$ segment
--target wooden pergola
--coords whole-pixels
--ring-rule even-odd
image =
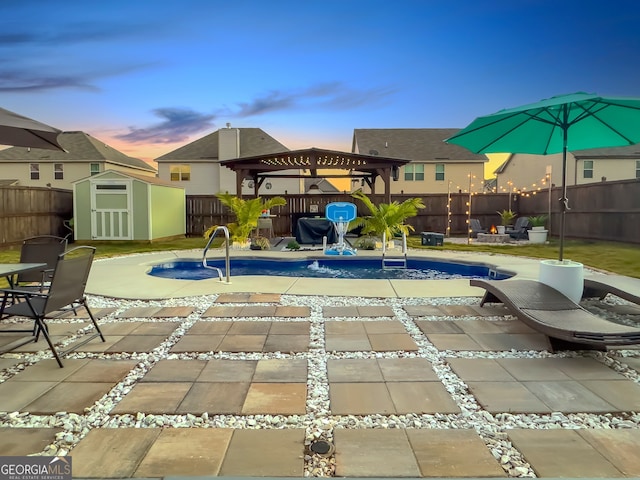
[[[363,179],[369,186],[375,195],[375,181],[379,176],[385,184],[385,202],[391,202],[391,178],[397,180],[400,166],[407,164],[411,161],[374,155],[366,155],[314,148],[300,150],[288,151],[221,161],[222,165],[236,172],[236,192],[241,196],[243,179],[250,178],[254,183],[254,190],[256,197],[262,183],[268,178],[348,178]],[[347,171],[347,173],[325,174],[318,174],[318,169],[331,169]],[[276,173],[284,170],[308,170],[310,174],[280,174]]]

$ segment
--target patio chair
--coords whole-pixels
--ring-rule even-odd
[[[47,265],[43,269],[19,274],[13,284],[14,288],[24,289],[30,287],[34,287],[42,291],[50,280],[59,255],[65,251],[67,246],[67,239],[60,237],[48,235],[26,238],[22,243],[20,257],[20,263],[44,263]]]
[[[471,238],[477,238],[478,233],[488,233],[487,229],[482,228],[481,224],[479,220],[472,217],[469,221],[469,226],[471,233]]]
[[[505,233],[510,235],[510,237],[517,240],[521,240],[528,239],[528,235],[529,221],[528,217],[519,217],[516,221],[512,229],[506,229]]]
[[[486,291],[479,305],[483,306],[486,302],[495,303],[502,303],[526,325],[548,336],[553,349],[587,349],[606,350],[606,346],[640,344],[640,328],[621,325],[592,314],[555,289],[541,282],[526,279],[492,280],[471,279],[469,285],[484,288]]]
[[[10,305],[4,300],[0,317],[22,317],[34,320],[34,327],[29,330],[6,330],[13,332],[31,332],[31,337],[26,340],[22,339],[2,347],[1,353],[14,349],[32,340],[37,343],[40,334],[43,335],[52,353],[60,367],[63,367],[61,357],[99,336],[104,343],[105,339],[86,301],[85,290],[95,251],[94,247],[81,246],[59,254],[47,293],[33,290],[9,289],[2,290],[6,300],[7,294],[20,300]],[[66,308],[73,308],[77,306],[84,306],[93,324],[95,331],[85,339],[64,352],[57,352],[49,334],[45,319],[54,318],[64,312]]]

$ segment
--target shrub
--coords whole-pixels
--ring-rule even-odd
[[[357,239],[355,243],[355,247],[365,250],[375,250],[375,241],[373,238],[369,237],[361,237]]]
[[[294,240],[290,240],[286,246],[287,249],[292,250],[298,250],[301,248],[298,242]]]
[[[271,248],[271,244],[268,238],[260,236],[253,238],[251,244],[251,248],[257,250],[268,250]]]

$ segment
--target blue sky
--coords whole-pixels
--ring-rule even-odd
[[[590,0],[414,0],[381,1],[197,0],[112,0],[108,2],[70,0],[24,0],[0,3],[0,106],[66,130],[83,130],[130,155],[150,160],[226,125],[261,128],[292,149],[314,146],[349,151],[354,128],[463,128],[476,117],[559,94],[581,91],[620,96],[640,96],[640,3],[635,0],[594,1]]]

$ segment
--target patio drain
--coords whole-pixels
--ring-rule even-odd
[[[309,448],[312,452],[322,456],[329,457],[334,453],[335,449],[334,445],[330,442],[325,440],[317,440],[311,444]]]

